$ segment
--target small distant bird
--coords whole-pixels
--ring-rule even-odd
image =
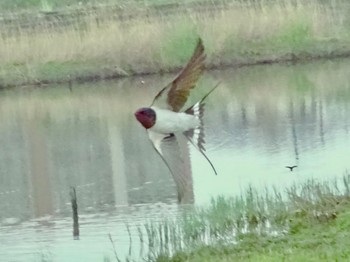
[[[135,113],[136,118],[147,131],[155,149],[159,154],[173,175],[178,171],[177,167],[181,166],[183,162],[178,141],[178,136],[183,135],[192,143],[207,160],[216,174],[217,173],[213,165],[204,152],[205,148],[203,121],[204,107],[204,101],[210,93],[214,91],[218,84],[199,101],[185,110],[182,110],[187,100],[191,90],[195,87],[197,82],[204,70],[204,64],[205,58],[204,47],[200,38],[193,54],[188,63],[175,79],[160,91],[155,97],[151,106],[138,109]]]
[[[293,166],[287,166],[285,167],[290,169],[290,171],[294,171],[292,170],[298,166],[295,165]]]

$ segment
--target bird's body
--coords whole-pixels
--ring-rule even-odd
[[[205,57],[204,48],[201,39],[199,39],[197,46],[191,58],[185,67],[174,80],[157,94],[151,106],[138,109],[134,114],[137,119],[147,131],[150,139],[154,147],[170,170],[174,177],[178,176],[184,170],[180,169],[184,162],[179,147],[180,136],[183,136],[195,146],[208,161],[216,174],[216,170],[204,152],[205,148],[203,121],[204,105],[204,99],[218,86],[216,86],[199,101],[187,109],[183,109],[191,90],[195,87],[199,77],[203,74]]]
[[[175,133],[187,131],[195,128],[200,125],[200,121],[198,117],[182,112],[176,112],[166,109],[162,109],[154,107],[150,107],[155,111],[156,115],[156,119],[155,124],[148,130],[157,133],[166,134]]]

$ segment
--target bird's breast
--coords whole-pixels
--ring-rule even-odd
[[[200,124],[198,119],[192,115],[180,112],[180,113],[168,110],[156,108],[152,108],[156,113],[156,120],[155,124],[150,130],[154,132],[166,134],[170,133],[183,132],[193,128],[196,128]]]

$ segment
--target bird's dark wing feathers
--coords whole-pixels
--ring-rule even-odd
[[[201,39],[199,39],[197,45],[191,58],[185,67],[175,79],[168,85],[161,90],[156,96],[152,104],[160,108],[172,110],[176,112],[179,112],[186,102],[188,97],[191,90],[195,87],[198,80],[202,74],[204,69],[204,63],[206,56],[204,52],[204,47]]]

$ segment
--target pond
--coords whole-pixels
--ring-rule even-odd
[[[73,84],[72,91],[66,86],[49,86],[42,88],[26,88],[2,91],[0,99],[0,236],[0,257],[5,261],[102,261],[107,258],[114,259],[113,248],[108,235],[111,234],[120,258],[127,255],[130,247],[137,253],[140,248],[134,228],[149,221],[158,221],[164,218],[177,216],[182,210],[182,206],[177,204],[177,194],[175,184],[168,169],[154,150],[143,127],[137,122],[133,114],[136,109],[142,106],[149,106],[157,92],[175,76],[165,75],[83,84]],[[221,85],[207,98],[205,115],[206,153],[218,172],[216,176],[205,158],[193,147],[188,146],[191,186],[188,190],[196,205],[208,205],[212,196],[238,196],[250,185],[258,189],[275,186],[281,190],[285,187],[312,178],[328,181],[342,176],[350,166],[350,61],[345,59],[292,65],[267,65],[207,72],[194,92],[189,104],[195,102],[219,81]],[[69,193],[72,186],[77,189],[80,223],[80,240],[72,240],[72,213]],[[285,167],[297,165],[292,171]]]

